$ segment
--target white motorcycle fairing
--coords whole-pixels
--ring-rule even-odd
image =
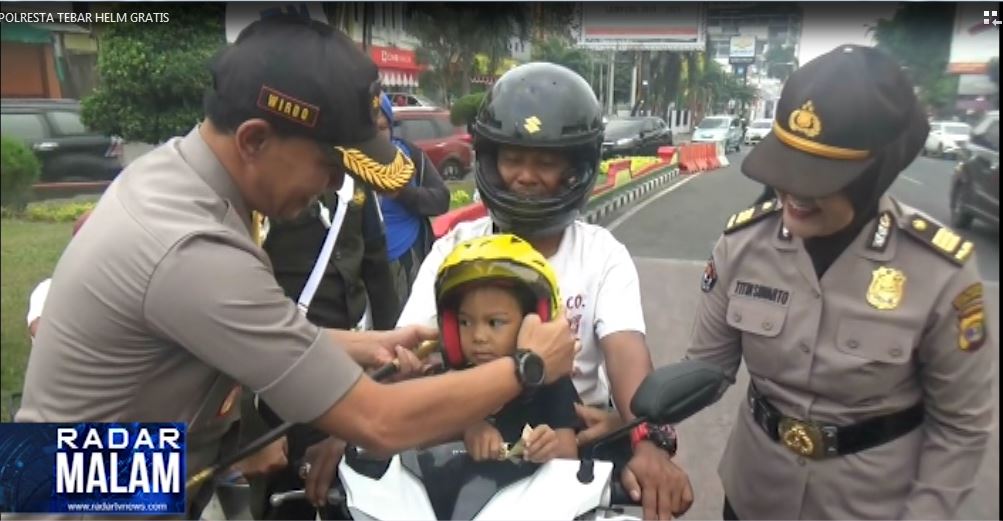
[[[593,478],[590,483],[580,483],[577,477],[580,465],[579,460],[563,460],[557,459],[540,466],[519,479],[497,485],[490,478],[490,474],[475,475],[466,483],[459,485],[451,503],[438,506],[444,518],[456,516],[477,520],[512,519],[555,520],[570,520],[599,508],[609,506],[613,463],[606,461],[594,461]],[[400,455],[395,455],[379,478],[373,478],[356,471],[346,457],[339,466],[339,474],[345,493],[346,506],[354,519],[393,520],[439,520],[424,479],[431,479],[430,486],[443,479],[443,475],[428,475],[423,478],[403,464]],[[464,453],[457,453],[450,458],[463,458],[464,461],[452,460],[460,466],[501,465],[498,463],[475,463]],[[451,475],[459,479],[464,479],[461,471]]]

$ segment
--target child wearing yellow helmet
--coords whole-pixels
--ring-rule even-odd
[[[459,243],[439,268],[435,289],[444,362],[449,368],[460,369],[516,354],[518,334],[524,316],[536,312],[544,322],[557,314],[559,300],[556,279],[553,270],[544,257],[523,240],[513,235],[491,235]],[[533,393],[514,400],[485,420],[469,427],[462,435],[468,451],[473,460],[501,459],[507,456],[506,446],[522,443],[524,450],[522,456],[529,461],[542,463],[554,458],[578,458],[575,430],[580,425],[573,405],[580,400],[569,376],[541,387]]]

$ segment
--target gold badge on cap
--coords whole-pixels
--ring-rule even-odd
[[[914,229],[921,232],[926,230],[929,224],[924,220],[920,218],[917,218],[912,221],[912,225]]]
[[[902,271],[891,268],[885,267],[879,267],[872,274],[872,280],[867,293],[867,302],[875,308],[881,310],[892,310],[897,308],[900,304],[903,296],[906,277]]]
[[[531,134],[533,134],[540,131],[542,122],[538,117],[534,115],[529,117],[524,120],[524,125],[525,130]]]
[[[822,129],[822,122],[814,110],[813,102],[809,100],[800,109],[793,111],[790,115],[788,123],[791,131],[797,132],[803,134],[808,137],[813,138],[819,135]]]

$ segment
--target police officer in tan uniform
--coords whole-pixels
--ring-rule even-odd
[[[520,354],[472,370],[383,386],[364,376],[361,366],[376,366],[397,355],[404,371],[417,370],[420,362],[400,345],[412,346],[435,333],[414,327],[384,333],[329,330],[312,325],[276,282],[267,256],[252,237],[252,210],[270,217],[295,217],[328,187],[341,185],[340,162],[358,178],[380,190],[397,190],[410,179],[414,166],[377,132],[375,114],[380,87],[376,67],[345,35],[324,24],[293,17],[271,17],[248,26],[234,45],[222,51],[211,64],[212,83],[206,98],[206,119],[185,137],[172,139],[129,165],[109,187],[77,239],[66,250],[54,272],[50,298],[28,364],[19,422],[188,422],[188,471],[190,475],[218,460],[239,408],[241,384],[254,391],[286,421],[306,423],[371,450],[396,451],[448,435],[500,408],[523,391],[570,373],[575,342],[563,315],[546,324],[530,317],[520,332]],[[188,515],[197,517],[212,491],[206,487],[188,494]]]
[[[715,362],[734,375],[743,358],[752,380],[719,469],[726,497],[725,519],[883,519],[950,518],[973,485],[989,439],[993,413],[992,381],[993,351],[985,324],[982,292],[971,243],[917,211],[884,194],[897,176],[916,156],[929,130],[923,112],[899,65],[875,49],[843,45],[809,63],[789,77],[779,102],[772,133],[748,155],[741,168],[747,176],[775,188],[778,197],[732,216],[703,275],[701,298],[688,357]]]

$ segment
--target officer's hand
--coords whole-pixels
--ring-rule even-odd
[[[303,460],[307,470],[305,480],[306,497],[314,507],[320,508],[326,505],[328,492],[334,480],[337,468],[344,454],[346,443],[333,437],[329,438],[306,449]]]
[[[667,453],[648,441],[642,441],[637,446],[621,477],[622,484],[634,501],[641,500],[644,519],[668,520],[684,514],[693,503],[693,491],[688,477],[684,471],[673,463]]]
[[[542,358],[545,366],[545,382],[550,383],[571,373],[574,356],[578,349],[577,342],[565,317],[562,310],[552,321],[543,323],[537,314],[529,314],[523,320],[518,335],[517,345],[521,348],[531,350]]]
[[[388,378],[388,381],[397,381],[425,374],[425,364],[410,350],[398,345],[392,351],[381,347],[376,354],[377,367],[390,363],[395,359],[398,361],[398,371]]]
[[[436,329],[417,325],[409,325],[389,331],[382,331],[377,333],[377,341],[380,346],[393,351],[398,345],[412,350],[416,349],[421,343],[427,340],[433,340],[438,338],[438,332]]]
[[[577,434],[577,440],[579,447],[584,446],[594,442],[602,436],[622,426],[623,421],[620,415],[615,411],[609,410],[605,410],[575,403],[575,409],[576,413],[581,420],[585,423],[586,428]]]
[[[265,475],[282,469],[287,466],[288,446],[286,437],[282,437],[268,445],[252,455],[234,464],[232,468],[247,477]]]
[[[474,461],[499,460],[502,455],[502,449],[504,441],[499,431],[494,427],[485,421],[481,421],[469,428],[464,433],[464,441],[468,454]]]

